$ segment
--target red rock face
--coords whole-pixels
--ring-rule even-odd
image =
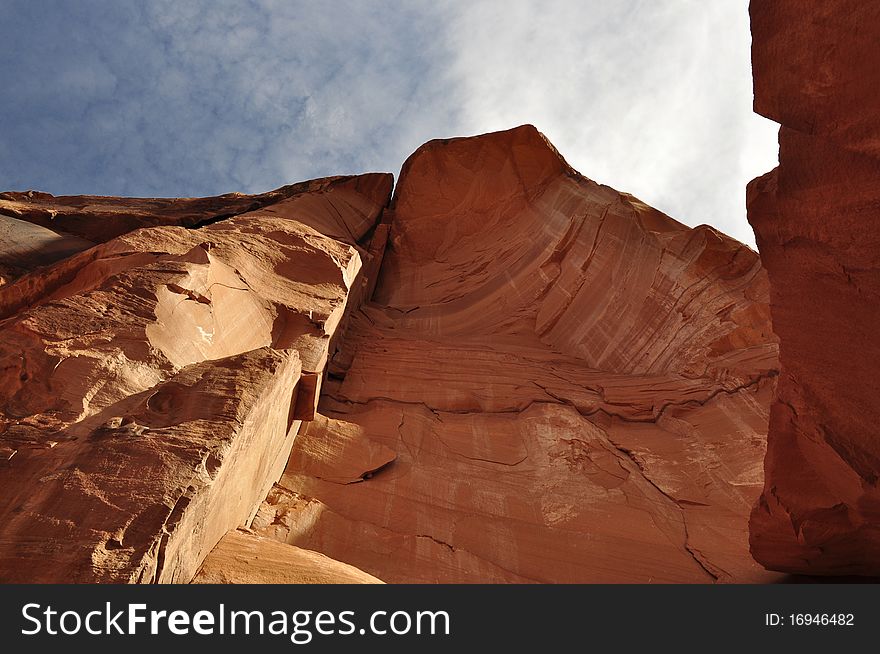
[[[425,144],[406,162],[390,208],[390,175],[315,180],[266,194],[174,201],[3,194],[0,212],[40,230],[47,243],[76,236],[98,244],[55,263],[30,255],[19,258],[0,291],[0,433],[4,451],[0,484],[0,578],[7,581],[312,582],[758,582],[777,578],[757,565],[748,553],[747,519],[761,489],[768,412],[777,373],[777,345],[770,329],[768,279],[754,251],[708,227],[687,228],[634,198],[584,178],[530,125],[503,132]]]
[[[194,227],[264,208],[303,203],[313,205],[316,210],[309,215],[312,226],[332,237],[342,233],[350,238],[358,238],[373,225],[363,210],[366,206],[357,196],[371,198],[376,193],[384,193],[392,182],[389,175],[375,174],[352,177],[331,177],[296,183],[259,195],[235,193],[205,198],[127,198],[88,196],[54,196],[34,191],[0,193],[0,213],[50,229],[96,242],[104,242],[138,228],[167,225]],[[355,212],[342,211],[338,216],[332,210],[344,208],[349,203],[354,203]],[[330,200],[321,208],[314,198],[330,195]],[[330,232],[324,231],[321,227],[330,227]]]
[[[153,226],[122,235],[47,268],[39,268],[0,288],[0,433],[3,457],[0,472],[0,581],[188,582],[225,532],[249,522],[283,468],[302,419],[312,417],[322,371],[350,295],[359,295],[366,282],[362,265],[371,255],[356,243],[377,220],[390,194],[390,175],[315,181],[267,206],[192,230],[177,226]],[[188,212],[176,217],[165,212],[161,221],[188,223]],[[113,198],[114,211],[125,212],[126,200]],[[142,201],[132,201],[132,214],[141,210]]]
[[[780,123],[780,166],[751,183],[748,190],[749,216],[770,281],[774,329],[780,338],[781,375],[771,414],[764,492],[751,517],[751,549],[756,559],[768,568],[797,573],[880,575],[880,443],[876,423],[880,402],[877,369],[880,362],[880,296],[880,97],[880,8],[874,3],[831,1],[816,3],[751,0],[756,111]]]
[[[577,175],[536,129],[528,126],[480,137],[428,142],[406,161],[388,217],[390,239],[373,302],[352,315],[345,349],[334,359],[317,418],[297,438],[287,470],[253,521],[255,533],[326,553],[389,582],[677,582],[760,581],[773,578],[754,564],[747,551],[747,515],[760,490],[765,430],[776,365],[776,343],[770,329],[767,280],[755,252],[706,226],[691,230],[635,199]]]
[[[0,287],[7,284],[38,267],[53,263],[93,246],[92,242],[76,237],[55,232],[49,229],[0,213]]]

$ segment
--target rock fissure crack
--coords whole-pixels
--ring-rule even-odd
[[[620,455],[633,464],[643,479],[660,494],[674,505],[679,513],[684,534],[683,547],[703,571],[712,578],[713,583],[718,582],[720,577],[713,566],[696,550],[689,543],[690,538],[687,521],[684,510],[678,500],[666,491],[650,477],[644,466],[634,452],[614,442],[606,432],[607,441]]]

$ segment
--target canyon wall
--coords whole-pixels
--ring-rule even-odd
[[[880,407],[880,339],[880,119],[880,7],[876,3],[840,0],[805,3],[794,0],[751,0],[755,111],[779,123],[779,167],[748,185],[748,213],[769,278],[773,324],[780,341],[781,372],[770,418],[764,490],[751,516],[751,552],[767,568],[795,573],[880,575],[880,436],[876,425]]]
[[[386,221],[390,239],[372,302],[352,314],[345,345],[332,360],[318,415],[297,436],[286,472],[258,512],[251,528],[259,535],[325,553],[389,582],[667,582],[764,581],[774,579],[747,554],[747,515],[761,488],[767,413],[776,375],[776,343],[770,327],[767,278],[754,251],[705,225],[692,230],[625,194],[595,183],[575,172],[535,128],[526,125],[506,132],[426,143],[405,162]]]
[[[880,439],[877,435],[880,293],[880,7],[855,0],[751,0],[755,111],[779,123],[780,166],[749,184],[746,203],[761,255],[705,225],[690,229],[638,200],[580,175],[531,125],[474,137],[430,141],[409,156],[392,197],[391,174],[312,179],[262,194],[175,199],[56,196],[34,191],[0,193],[0,581],[7,582],[733,582],[772,582],[786,573],[880,576]]]
[[[708,226],[688,228],[640,201],[578,174],[533,126],[426,143],[406,161],[392,199],[390,174],[311,180],[262,195],[170,200],[48,196],[37,192],[0,194],[0,212],[12,227],[5,238],[17,248],[0,285],[0,521],[0,579],[6,581],[241,582],[765,582],[781,577],[758,566],[748,551],[748,515],[761,490],[766,431],[778,368],[767,275],[754,251]]]
[[[0,289],[0,439],[2,454],[0,509],[0,580],[7,582],[187,582],[226,532],[248,523],[286,465],[290,448],[303,419],[312,419],[326,362],[350,297],[363,295],[365,266],[372,256],[357,243],[374,228],[391,192],[391,175],[316,180],[261,196],[232,196],[178,201],[107,198],[53,198],[44,194],[3,194],[0,207],[12,220],[35,227],[46,221],[100,244],[54,264],[39,251],[20,248],[25,254]],[[32,230],[18,229],[7,237],[29,244]],[[58,234],[49,243],[75,238]]]

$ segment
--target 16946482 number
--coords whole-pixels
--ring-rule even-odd
[[[834,613],[830,614],[824,613],[793,613],[789,615],[790,624],[793,626],[854,626],[854,614],[850,613]]]

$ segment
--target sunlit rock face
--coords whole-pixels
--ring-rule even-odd
[[[775,579],[748,555],[748,515],[760,492],[768,415],[778,367],[766,274],[755,252],[709,227],[688,228],[632,197],[593,182],[574,171],[534,127],[524,126],[504,132],[426,143],[406,161],[392,199],[390,176],[378,174],[304,182],[263,195],[171,200],[0,195],[0,213],[77,240],[73,256],[54,263],[29,258],[0,289],[0,436],[4,453],[0,481],[0,577],[10,580],[265,582],[755,582]]]
[[[770,420],[765,488],[751,518],[751,549],[756,559],[769,568],[796,573],[880,575],[880,438],[877,427],[880,397],[876,371],[880,365],[880,189],[880,57],[876,45],[880,36],[880,5],[839,0],[806,4],[792,0],[752,0],[751,8],[756,111],[780,123],[780,167],[750,183],[748,193],[749,216],[770,281],[773,324],[780,339],[781,374]]]
[[[479,137],[429,142],[406,161],[386,221],[391,233],[373,300],[351,316],[345,347],[332,361],[317,419],[302,427],[287,469],[252,525],[258,534],[328,554],[389,582],[680,582],[759,581],[771,578],[747,554],[747,516],[761,488],[766,426],[776,367],[776,344],[770,328],[767,278],[754,251],[706,226],[690,229],[629,196],[590,181],[572,170],[538,131],[529,126]]]
[[[217,545],[192,582],[199,584],[234,584],[238,583],[295,584],[378,584],[382,581],[352,566],[334,560],[322,554],[282,543],[276,540],[257,536],[242,530],[233,530],[226,534]]]
[[[33,197],[17,201],[21,218],[42,216],[21,206],[30,203],[49,213],[56,212],[99,243],[102,223],[117,232],[116,213],[152,226],[125,233],[48,267],[32,256],[15,280],[0,287],[0,439],[3,464],[0,473],[0,578],[4,581],[64,581],[187,582],[225,532],[249,522],[286,464],[291,445],[303,418],[313,418],[321,373],[350,296],[362,294],[364,264],[372,257],[356,243],[377,221],[391,190],[390,174],[313,181],[273,195],[274,203],[228,217],[227,213],[255,204],[246,196],[182,201],[179,215],[174,201],[109,199]],[[190,224],[192,203],[220,212],[222,219]],[[166,207],[147,216],[144,205]],[[114,216],[100,214],[111,205]]]

